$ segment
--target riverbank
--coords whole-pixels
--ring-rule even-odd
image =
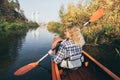
[[[5,30],[5,32],[9,30],[17,31],[31,28],[37,28],[39,25],[37,23],[33,22],[26,22],[28,23],[20,21],[11,22],[3,21],[5,22],[1,22],[0,25],[0,31],[4,32]]]

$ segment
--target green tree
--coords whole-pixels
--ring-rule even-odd
[[[64,5],[62,4],[59,11],[59,17],[62,19],[65,14],[65,12]]]
[[[20,20],[26,20],[26,18],[25,17],[21,15],[20,10],[21,12],[20,7],[18,0],[15,1],[11,0],[12,1],[5,0],[1,0],[0,3],[1,4],[0,7],[0,17],[2,17],[2,19],[5,18],[3,19],[9,22],[12,22],[17,19]],[[8,14],[9,14],[9,15],[8,16]]]

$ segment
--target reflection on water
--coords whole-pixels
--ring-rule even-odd
[[[25,34],[20,36],[16,36],[10,35],[13,37],[7,37],[0,39],[0,70],[0,80],[30,80],[34,80],[35,78],[39,80],[44,78],[44,80],[50,80],[51,77],[50,72],[47,71],[50,70],[50,58],[48,57],[40,63],[41,66],[39,66],[32,70],[26,74],[22,76],[14,76],[13,73],[18,69],[23,66],[35,61],[36,61],[42,57],[42,56],[46,54],[49,49],[50,49],[53,36],[54,35],[50,33],[44,28],[36,28],[38,29],[30,30]],[[42,65],[44,67],[41,67]]]
[[[13,64],[16,58],[18,50],[21,46],[22,40],[24,40],[24,38],[26,34],[24,31],[21,33],[21,36],[20,34],[18,38],[18,34],[16,34],[10,33],[12,34],[9,33],[8,35],[7,31],[5,34],[1,34],[0,36],[3,36],[1,37],[0,38],[0,79],[2,75],[3,77],[6,73],[9,67],[9,65],[10,67],[12,63]],[[7,37],[6,35],[7,33]]]
[[[115,46],[101,45],[99,46],[85,46],[84,49],[85,50],[92,56],[101,63],[114,73],[118,76],[120,76],[120,55],[118,55],[118,54],[115,50]],[[120,45],[118,48],[120,52]]]
[[[24,32],[23,34],[18,36],[14,34],[15,35],[11,34],[10,36],[2,38],[0,38],[0,80],[36,80],[34,79],[40,80],[44,79],[45,80],[51,80],[51,75],[50,73],[51,69],[50,62],[50,58],[48,57],[41,61],[39,66],[22,76],[14,76],[13,73],[18,69],[23,66],[35,61],[36,61],[42,57],[44,55],[45,55],[50,48],[51,46],[51,44],[54,34],[53,34],[49,32],[44,28],[36,28],[38,29],[34,29],[27,31],[29,32]],[[120,56],[118,55],[116,55],[116,53],[114,49],[114,47],[102,46],[95,47],[93,46],[85,46],[84,49],[85,50],[89,53],[99,61],[106,66],[112,71],[119,76],[120,76],[120,72],[119,74],[120,68]]]

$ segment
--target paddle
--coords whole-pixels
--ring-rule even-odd
[[[48,53],[46,54],[41,58],[37,61],[26,65],[17,70],[14,74],[14,75],[19,76],[24,74],[33,69],[37,66],[38,66],[38,65],[42,60],[48,56]]]
[[[48,56],[48,53],[45,55],[37,61],[26,65],[17,70],[14,74],[15,75],[19,76],[24,74],[31,70],[37,66],[38,66],[38,65],[40,62],[41,61]],[[104,9],[100,8],[102,9],[99,9],[91,16],[89,21],[84,24],[83,26],[86,26],[88,23],[93,22],[97,20],[101,17],[102,17],[103,13],[104,13]],[[52,48],[52,50],[53,50],[53,49]]]
[[[104,12],[104,9],[102,8],[98,9],[90,18],[90,20],[83,24],[83,27],[92,22],[94,22],[103,16]]]

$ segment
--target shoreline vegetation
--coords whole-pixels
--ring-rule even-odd
[[[20,35],[20,32],[27,30],[31,28],[37,28],[39,26],[36,22],[28,21],[29,20],[25,17],[24,12],[24,11],[20,9],[20,5],[18,1],[19,0],[13,0],[15,1],[11,0],[1,0],[0,3],[0,35],[4,34],[4,33],[8,35],[12,33],[18,34],[19,33]],[[0,38],[2,37],[1,35]]]
[[[82,1],[80,0],[76,6],[74,3],[70,3],[67,7],[67,9],[66,11],[64,5],[62,5],[59,11],[60,22],[49,22],[47,25],[48,30],[51,32],[56,33],[61,35],[59,36],[63,36],[64,31],[66,26],[70,25],[71,24],[75,24],[79,25],[84,36],[87,44],[98,45],[104,44],[111,45],[119,45],[120,43],[120,12],[120,1],[116,0],[96,0],[89,2],[89,6],[84,6],[82,5]],[[103,17],[93,23],[92,23],[87,26],[83,28],[81,28],[82,24],[84,24],[90,17],[93,13],[99,9],[99,8],[103,8],[105,11]],[[120,50],[120,47],[119,48]]]

